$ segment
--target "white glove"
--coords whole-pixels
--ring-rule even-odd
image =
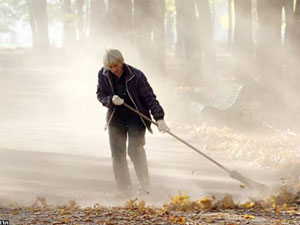
[[[124,100],[117,95],[114,95],[112,98],[112,103],[117,106],[119,106],[123,104],[124,102]]]
[[[157,121],[158,129],[159,131],[163,133],[169,131],[169,129],[164,120],[162,119],[161,119]]]

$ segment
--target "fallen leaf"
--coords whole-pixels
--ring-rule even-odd
[[[255,219],[256,217],[252,215],[248,214],[244,215],[244,218],[247,219]]]
[[[14,215],[18,215],[19,214],[19,210],[15,210],[11,213]]]

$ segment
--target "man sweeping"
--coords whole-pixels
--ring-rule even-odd
[[[144,149],[145,141],[145,135],[146,127],[152,133],[150,126],[150,122],[145,120],[137,114],[123,105],[124,102],[146,116],[150,118],[150,113],[157,123],[159,131],[163,132],[170,131],[164,120],[164,110],[157,100],[155,95],[143,72],[125,63],[122,55],[120,51],[116,49],[110,49],[105,52],[103,59],[103,68],[99,71],[98,76],[97,97],[100,102],[108,108],[107,115],[107,122],[109,135],[109,139],[112,157],[114,176],[120,197],[130,197],[132,194],[132,186],[126,157],[127,153],[126,143],[128,138],[128,154],[134,165],[135,172],[141,186],[141,190],[148,192],[150,183],[146,154]]]

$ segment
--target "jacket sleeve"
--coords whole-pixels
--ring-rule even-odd
[[[141,99],[146,106],[149,111],[150,111],[152,115],[155,120],[162,119],[164,118],[164,111],[162,107],[157,100],[152,88],[148,82],[146,76],[142,73],[140,74],[139,85],[139,94],[141,97]]]
[[[108,108],[112,108],[114,107],[112,103],[112,95],[108,93],[108,87],[109,89],[107,82],[104,81],[105,77],[102,75],[103,69],[101,69],[98,74],[98,79],[97,92],[96,92],[98,100],[103,104],[101,105],[108,107]]]

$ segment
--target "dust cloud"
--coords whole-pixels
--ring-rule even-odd
[[[253,70],[252,56],[238,54],[233,59],[223,46],[217,51],[218,68],[211,69],[206,57],[198,66],[208,73],[202,74],[209,85],[199,85],[199,74],[187,74],[187,69],[182,59],[177,59],[174,51],[169,50],[163,58],[155,57],[156,52],[151,52],[151,44],[146,52],[140,49],[136,43],[116,38],[99,37],[95,40],[89,40],[79,46],[71,46],[65,50],[53,49],[46,56],[28,49],[11,51],[6,50],[1,53],[0,76],[0,156],[0,169],[4,175],[1,177],[0,200],[4,203],[30,204],[39,196],[45,197],[50,203],[64,203],[74,199],[82,205],[91,205],[97,203],[108,205],[121,204],[114,197],[116,191],[113,178],[107,132],[104,130],[106,109],[98,102],[96,96],[97,74],[102,65],[102,57],[105,49],[114,48],[121,50],[127,63],[141,69],[146,75],[166,113],[165,119],[171,130],[230,169],[234,169],[256,181],[276,187],[282,179],[288,180],[288,176],[293,178],[292,184],[299,182],[299,159],[292,158],[290,153],[299,154],[298,125],[292,121],[298,121],[298,94],[292,90],[282,77],[276,80],[272,78],[272,84],[260,82],[264,77]],[[151,195],[141,196],[149,202],[161,204],[177,194],[179,190],[195,198],[214,195],[221,199],[228,192],[240,201],[246,201],[253,193],[248,189],[242,189],[239,182],[229,177],[227,173],[166,134],[160,134],[155,129],[154,135],[146,134],[147,143],[146,147],[152,183]],[[218,110],[210,105],[225,81],[244,83],[243,71],[251,74],[234,105],[227,111]],[[263,70],[271,78],[279,59],[271,57],[264,59],[263,64],[273,70]],[[275,148],[271,143],[286,144],[281,146],[279,158],[271,158]],[[139,189],[131,163],[130,168],[135,190]],[[237,65],[242,65],[242,70],[236,71]],[[271,90],[265,95],[265,90]],[[291,165],[288,160],[294,160]]]

